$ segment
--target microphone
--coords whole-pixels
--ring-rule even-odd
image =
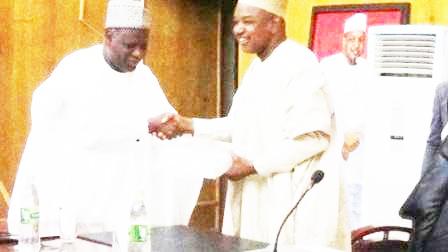
[[[314,172],[311,178],[312,183],[309,189],[315,185],[313,184],[316,184],[320,182],[323,178],[324,176],[324,172],[320,170],[318,170]]]
[[[284,219],[278,231],[276,238],[273,252],[277,252],[277,248],[279,236],[284,225],[289,217],[298,206],[301,201],[306,194],[314,185],[318,183],[322,180],[324,176],[324,172],[320,170],[317,170],[312,174],[311,179],[311,183],[309,187],[305,190],[297,202]]]

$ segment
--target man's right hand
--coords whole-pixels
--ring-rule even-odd
[[[161,139],[171,139],[185,133],[192,133],[193,131],[192,126],[192,122],[191,118],[184,117],[177,114],[164,113],[156,117],[149,119],[148,124],[148,129],[149,133]]]

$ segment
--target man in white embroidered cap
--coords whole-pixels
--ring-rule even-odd
[[[169,138],[184,133],[191,133],[198,138],[205,137],[230,142],[233,152],[233,163],[224,175],[229,179],[224,219],[223,232],[229,234],[251,239],[273,243],[283,219],[309,184],[311,175],[317,169],[324,169],[325,179],[305,196],[297,210],[286,223],[279,238],[279,243],[283,245],[302,245],[306,244],[326,246],[345,249],[350,247],[348,233],[339,225],[344,223],[338,218],[344,215],[339,206],[339,176],[337,167],[324,167],[320,165],[325,152],[328,146],[331,132],[330,115],[326,98],[322,88],[324,82],[317,59],[309,49],[287,38],[285,28],[285,19],[287,7],[287,0],[239,0],[233,17],[233,33],[243,51],[257,55],[245,74],[233,99],[233,103],[227,117],[212,119],[189,118],[176,115],[167,115],[158,129],[149,130],[161,138]]]
[[[341,52],[335,54],[324,58],[321,61],[327,80],[327,91],[331,98],[334,112],[334,116],[336,127],[335,142],[338,152],[334,159],[334,163],[340,165],[345,177],[346,185],[347,198],[349,210],[349,225],[350,229],[354,230],[362,227],[361,220],[361,208],[363,157],[363,144],[364,122],[366,110],[365,92],[369,81],[370,71],[366,59],[362,58],[366,38],[367,22],[367,15],[362,13],[357,13],[347,18],[344,24],[341,45]]]
[[[63,58],[48,78],[33,93],[31,110],[32,126],[19,167],[11,199],[8,217],[9,232],[17,234],[20,227],[20,208],[22,204],[22,193],[28,185],[33,183],[37,185],[40,203],[41,235],[59,235],[60,208],[72,212],[81,233],[110,230],[114,221],[114,217],[121,205],[126,205],[123,200],[132,196],[119,198],[127,191],[126,180],[138,185],[138,177],[146,177],[141,173],[145,168],[147,146],[144,139],[151,136],[147,133],[147,119],[162,113],[175,111],[166,98],[157,79],[149,68],[142,63],[147,47],[150,24],[143,0],[109,0],[105,25],[105,43],[76,51]]]
[[[107,63],[115,70],[119,72],[129,72],[134,70],[145,54],[147,46],[149,27],[149,17],[145,8],[144,7],[144,1],[137,0],[131,1],[110,0],[108,7],[105,25],[106,30],[105,35],[104,57]]]

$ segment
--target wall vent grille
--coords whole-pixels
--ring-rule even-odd
[[[426,78],[432,78],[433,74],[435,49],[436,45],[436,34],[434,33],[407,34],[391,33],[378,33],[373,37],[374,41],[373,61],[372,61],[375,73],[380,76],[401,77]]]

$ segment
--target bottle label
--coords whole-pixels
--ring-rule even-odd
[[[149,240],[150,235],[148,226],[144,225],[140,225],[136,224],[137,225],[131,225],[129,229],[129,241],[132,242],[145,242]]]
[[[21,224],[38,224],[39,220],[39,213],[38,209],[34,208],[21,208]]]

